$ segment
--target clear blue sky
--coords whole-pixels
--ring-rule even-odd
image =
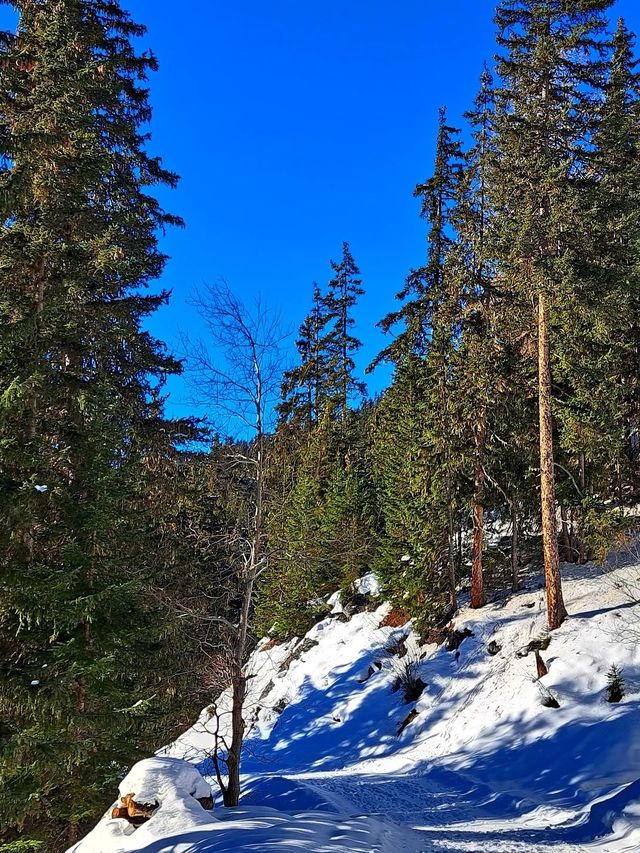
[[[349,240],[367,292],[357,310],[357,333],[365,344],[358,361],[362,369],[381,348],[382,336],[373,326],[391,307],[409,269],[423,262],[426,234],[412,190],[431,170],[438,106],[447,105],[455,124],[474,99],[483,62],[494,54],[493,0],[203,0],[187,0],[179,6],[167,0],[121,0],[135,18],[149,28],[143,43],[155,51],[162,69],[150,80],[154,113],[151,149],[182,177],[178,191],[161,195],[166,207],[186,218],[187,228],[162,237],[163,248],[171,257],[161,284],[173,289],[172,305],[153,318],[152,331],[173,347],[178,347],[177,327],[198,327],[186,300],[194,285],[224,276],[233,289],[249,300],[260,290],[296,329],[309,307],[312,281],[323,283],[330,277],[329,258],[339,256],[342,240]],[[181,415],[193,410],[182,379],[171,382],[170,412]],[[639,0],[619,0],[613,14],[623,14],[632,30],[640,31]],[[381,387],[386,378],[383,372],[370,382],[373,391]],[[0,23],[9,16],[3,8]]]

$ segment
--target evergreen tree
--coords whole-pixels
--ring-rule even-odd
[[[552,364],[560,314],[576,302],[581,282],[575,275],[585,238],[584,223],[580,221],[577,196],[593,125],[594,101],[600,90],[602,71],[602,34],[607,24],[604,15],[612,0],[585,0],[571,5],[558,0],[502,0],[497,11],[498,43],[501,49],[497,69],[500,80],[496,118],[496,167],[492,185],[492,205],[496,211],[500,236],[499,254],[501,273],[508,285],[536,305],[536,316],[524,331],[537,337],[542,531],[549,625],[556,629],[565,618],[559,567],[556,518],[555,461],[552,409]]]
[[[423,485],[420,491],[421,523],[425,538],[415,555],[409,554],[432,587],[434,577],[444,569],[448,582],[451,608],[456,607],[456,550],[454,541],[457,503],[456,483],[458,458],[454,451],[452,379],[452,362],[459,335],[460,311],[459,281],[453,273],[452,252],[454,245],[452,217],[459,198],[464,159],[458,137],[459,132],[447,124],[445,111],[441,109],[433,177],[417,187],[414,194],[422,199],[421,215],[429,224],[427,264],[411,272],[397,298],[404,301],[402,307],[384,318],[379,326],[387,333],[399,322],[403,328],[373,363],[389,360],[396,365],[395,381],[415,383],[415,388],[402,391],[399,398],[418,400],[422,416],[417,448],[403,448],[410,457],[416,454],[423,460],[420,466]],[[429,590],[424,590],[421,599],[429,598]],[[392,429],[404,429],[398,422]]]
[[[299,365],[285,372],[282,389],[282,403],[277,407],[281,418],[309,430],[317,423],[320,415],[326,404],[328,368],[329,357],[323,332],[329,320],[320,288],[314,283],[312,309],[300,326],[298,339],[296,345],[299,357]]]
[[[452,251],[453,273],[458,277],[462,304],[461,341],[454,357],[455,392],[457,399],[455,418],[464,437],[463,447],[472,447],[473,477],[472,513],[473,527],[471,563],[471,607],[482,607],[485,602],[483,570],[484,520],[488,435],[492,434],[488,420],[495,400],[497,343],[493,287],[495,265],[491,256],[489,235],[491,220],[488,190],[493,131],[494,105],[493,78],[486,68],[481,79],[481,87],[472,111],[465,115],[472,129],[473,145],[466,158],[464,179],[460,183],[459,197],[453,216],[456,238]]]
[[[0,314],[0,465],[2,513],[0,517],[0,644],[5,662],[0,687],[0,822],[4,838],[19,830],[24,838],[47,839],[48,851],[73,840],[80,823],[105,808],[118,775],[134,758],[161,744],[167,735],[165,714],[175,700],[168,686],[168,613],[149,590],[164,567],[152,544],[159,527],[143,497],[154,460],[171,451],[171,436],[191,437],[187,426],[163,421],[160,388],[164,377],[180,367],[140,325],[168,296],[140,291],[162,271],[165,258],[157,247],[156,231],[178,221],[164,212],[147,188],[177,180],[146,152],[144,126],[151,115],[143,80],[157,66],[152,54],[137,54],[130,42],[145,32],[113,1],[30,2],[13,3],[20,16],[16,34],[3,34],[0,70],[1,133]]]
[[[344,242],[341,262],[330,261],[335,276],[329,282],[328,291],[323,300],[326,320],[325,324],[329,329],[322,342],[327,354],[326,389],[328,409],[332,417],[346,420],[351,397],[355,394],[362,396],[365,391],[365,385],[354,377],[355,365],[352,355],[361,348],[362,344],[351,332],[355,323],[352,312],[358,297],[364,293],[361,283],[360,272],[351,254],[348,242]]]
[[[570,454],[579,459],[578,474],[584,499],[592,499],[598,492],[602,499],[620,498],[623,480],[630,475],[629,431],[638,398],[638,333],[640,294],[638,267],[640,179],[639,153],[640,81],[633,53],[634,39],[620,20],[615,35],[590,165],[589,182],[584,197],[582,220],[588,223],[594,235],[584,249],[590,253],[581,271],[589,286],[583,286],[573,312],[577,333],[559,342],[559,359],[562,378],[568,387],[567,402],[559,410],[563,428],[563,445]]]

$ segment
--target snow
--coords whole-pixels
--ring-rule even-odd
[[[173,793],[178,792],[196,798],[212,797],[211,787],[193,765],[186,761],[174,758],[156,756],[137,763],[119,784],[119,791],[121,798],[132,793],[136,802],[145,803],[162,802],[165,793],[168,789]]]
[[[389,604],[346,618],[339,610],[314,626],[306,636],[278,646],[263,640],[250,659],[243,797],[240,808],[205,812],[190,794],[197,782],[164,769],[174,761],[210,779],[212,732],[217,724],[223,734],[229,727],[230,697],[226,692],[216,701],[217,723],[211,707],[168,749],[142,781],[161,805],[153,818],[133,833],[125,821],[105,818],[73,853],[119,853],[123,851],[202,853],[215,850],[420,851],[427,853],[536,853],[540,851],[617,853],[640,850],[640,603],[640,559],[631,552],[604,570],[596,565],[563,567],[565,599],[571,616],[540,653],[550,672],[538,681],[534,653],[522,656],[530,641],[547,637],[545,599],[540,578],[532,578],[519,594],[505,593],[478,611],[463,606],[454,623],[473,632],[453,654],[443,646],[421,646],[410,624],[399,628],[382,626]],[[416,702],[404,704],[402,692],[391,689],[408,665],[427,685]],[[627,693],[619,705],[605,702],[607,673],[613,663],[622,668]],[[378,595],[375,579],[369,575],[358,584],[363,594]],[[542,697],[551,693],[561,707],[544,707]],[[412,710],[418,713],[398,737],[397,731]],[[491,640],[500,648],[494,656],[487,650]]]
[[[361,578],[355,582],[354,586],[357,593],[362,594],[376,596],[380,595],[380,585],[377,578],[373,572],[369,572]]]

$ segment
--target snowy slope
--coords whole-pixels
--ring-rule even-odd
[[[111,853],[134,850],[192,853],[216,850],[374,850],[473,851],[477,853],[598,850],[619,853],[640,849],[640,606],[632,602],[640,592],[640,560],[628,554],[605,572],[597,566],[563,568],[565,596],[571,617],[541,653],[550,673],[537,681],[534,655],[519,656],[530,642],[547,636],[543,591],[535,578],[520,594],[503,596],[478,612],[462,608],[455,627],[472,631],[456,652],[434,645],[420,647],[409,627],[382,627],[389,605],[345,619],[337,602],[332,616],[316,625],[305,638],[275,647],[264,640],[251,659],[251,693],[247,707],[248,731],[243,769],[247,775],[242,809],[195,812],[191,802],[167,830],[165,802],[149,822],[125,838],[107,838],[107,829],[124,821],[104,821],[74,853]],[[215,718],[205,709],[196,724],[168,750],[171,756],[187,759],[207,775]],[[427,686],[418,700],[407,704],[393,686],[408,661]],[[617,706],[604,701],[607,670],[614,663],[623,668],[628,694]],[[228,723],[229,697],[224,695],[216,702],[222,731]],[[396,733],[411,711],[418,712],[400,735]],[[541,700],[552,695],[561,707],[545,707]]]

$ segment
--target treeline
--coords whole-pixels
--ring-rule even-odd
[[[627,534],[639,484],[640,429],[640,86],[632,36],[622,21],[610,32],[610,0],[502,0],[496,15],[499,57],[482,75],[478,97],[459,131],[441,111],[432,176],[415,188],[428,238],[425,264],[409,273],[394,310],[379,323],[390,341],[377,360],[393,365],[393,380],[379,399],[367,400],[355,367],[354,309],[364,286],[346,242],[325,287],[314,286],[310,310],[299,331],[296,366],[281,374],[278,329],[261,308],[253,317],[225,286],[205,289],[195,300],[215,344],[228,354],[224,366],[195,342],[189,358],[213,417],[223,409],[245,425],[240,439],[214,436],[193,420],[172,421],[163,414],[163,384],[182,367],[144,328],[144,320],[168,298],[146,288],[164,269],[157,231],[182,223],[159,206],[153,188],[177,181],[146,149],[149,106],[145,81],[156,60],[132,46],[144,32],[113,0],[26,0],[12,4],[20,15],[17,30],[0,38],[0,651],[0,851],[63,850],[109,804],[120,776],[133,761],[168,742],[221,688],[233,688],[233,739],[215,756],[226,803],[238,801],[247,657],[261,633],[279,639],[302,632],[327,610],[323,597],[374,569],[387,596],[422,629],[450,620],[464,589],[478,608],[491,590],[519,584],[523,565],[545,566],[551,629],[565,619],[558,562],[598,558]],[[274,389],[281,387],[275,429],[268,427]]]

